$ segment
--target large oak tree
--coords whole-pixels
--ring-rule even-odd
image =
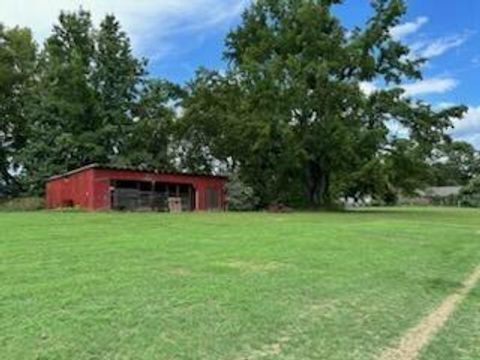
[[[381,167],[388,168],[386,157],[397,147],[389,133],[389,123],[398,123],[408,131],[410,141],[426,156],[438,142],[443,140],[453,118],[462,116],[466,108],[456,107],[437,112],[428,104],[408,98],[400,84],[421,79],[421,67],[425,60],[414,58],[407,46],[391,37],[391,29],[399,24],[406,10],[403,0],[372,0],[372,15],[363,28],[347,29],[334,14],[333,7],[342,4],[341,0],[257,0],[243,14],[242,23],[227,36],[225,54],[230,66],[225,73],[202,71],[190,85],[190,95],[185,103],[186,111],[184,119],[189,134],[194,134],[193,141],[210,156],[240,169],[243,180],[255,189],[264,204],[276,201],[291,201],[304,198],[312,206],[328,204],[337,193],[360,181],[355,176],[365,177],[367,172],[380,174],[383,170],[373,172],[369,170]],[[362,90],[362,83],[373,81],[383,86],[369,95]]]

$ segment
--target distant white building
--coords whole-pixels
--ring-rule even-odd
[[[416,196],[404,197],[400,197],[400,203],[404,204],[419,205],[437,204],[446,205],[456,205],[458,200],[456,197],[460,195],[462,187],[458,186],[443,186],[439,187],[429,187],[422,190],[416,190]]]
[[[457,186],[444,186],[440,187],[430,187],[425,189],[424,192],[424,196],[428,197],[432,197],[443,198],[451,196],[457,196],[459,195],[462,188],[463,187]]]
[[[371,206],[373,202],[373,197],[369,195],[368,195],[357,198],[349,197],[348,197],[340,199],[340,201],[346,208],[365,207]]]

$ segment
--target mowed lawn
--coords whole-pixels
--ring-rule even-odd
[[[343,213],[305,213],[283,214],[253,213],[185,214],[40,212],[36,213],[0,213],[0,359],[371,359],[375,359],[385,348],[395,345],[405,332],[419,322],[455,290],[480,262],[480,210],[399,208]],[[480,289],[477,285],[421,355],[421,359],[480,359]]]

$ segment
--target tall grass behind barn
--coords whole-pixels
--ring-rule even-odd
[[[44,209],[45,205],[45,200],[41,197],[18,197],[16,198],[10,198],[0,199],[0,211],[35,211]]]

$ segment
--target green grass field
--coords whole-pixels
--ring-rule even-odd
[[[382,350],[396,343],[404,333],[440,304],[480,262],[480,211],[424,208],[365,211],[352,213],[238,214],[143,214],[34,212],[30,213],[0,213],[0,358],[9,359],[375,359]],[[421,355],[421,359],[480,359],[480,290],[477,285]]]

